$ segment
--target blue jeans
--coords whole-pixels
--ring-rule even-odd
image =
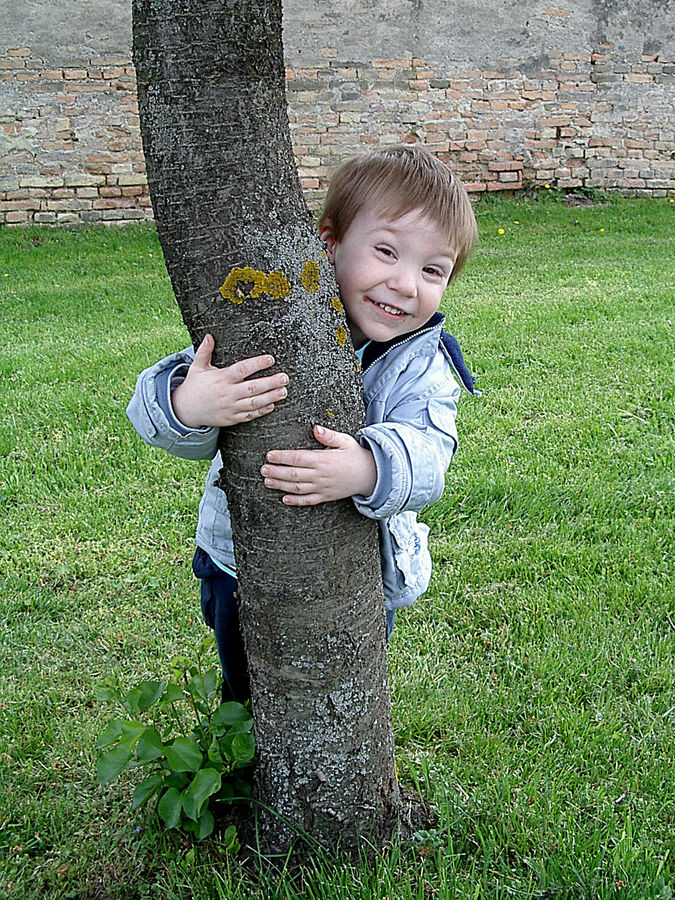
[[[204,550],[198,547],[193,560],[192,566],[195,576],[201,580],[201,608],[205,624],[213,629],[223,674],[222,701],[235,701],[243,703],[250,698],[250,688],[246,653],[240,628],[237,600],[237,580],[218,567]]]
[[[240,628],[238,611],[237,580],[219,568],[202,548],[198,547],[194,556],[192,566],[194,574],[201,582],[201,608],[205,624],[214,630],[216,643],[223,674],[223,686],[222,701],[234,700],[243,704],[251,696],[246,653]],[[388,610],[386,614],[386,637],[388,642],[394,627],[395,610]]]

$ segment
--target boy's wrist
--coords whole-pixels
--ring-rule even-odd
[[[360,453],[359,475],[358,482],[352,496],[370,497],[374,492],[376,487],[378,475],[377,468],[374,455],[368,448],[358,445]]]
[[[181,364],[170,368],[164,369],[157,374],[154,385],[156,401],[169,426],[172,430],[177,431],[182,435],[186,435],[193,431],[203,429],[186,423],[181,416],[180,409],[174,406],[174,396],[184,382],[188,369],[187,364]]]
[[[170,392],[170,403],[172,412],[175,419],[184,429],[193,430],[198,430],[209,427],[193,420],[189,413],[190,404],[184,404],[182,400],[184,392],[183,389],[185,382],[183,381]]]

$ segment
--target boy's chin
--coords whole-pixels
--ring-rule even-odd
[[[349,324],[350,334],[354,348],[358,350],[370,341],[384,343],[413,331],[418,326],[407,315],[404,322],[396,323],[397,322],[387,323],[380,322],[374,323],[364,323],[363,328],[353,323]]]
[[[379,325],[367,329],[367,335],[365,340],[371,340],[379,343],[383,343],[404,335],[414,330],[415,326],[407,316],[405,321],[400,323],[393,323],[389,326]]]

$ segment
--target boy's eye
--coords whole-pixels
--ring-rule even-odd
[[[375,248],[377,249],[377,251],[388,257],[393,257],[394,255],[393,251],[389,248],[385,246],[379,246]]]
[[[434,267],[425,267],[424,269],[425,273],[430,274],[437,277],[443,277],[443,273],[441,270]]]

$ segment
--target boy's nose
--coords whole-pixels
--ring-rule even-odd
[[[407,267],[398,265],[391,273],[388,283],[389,287],[405,297],[415,297],[417,293],[417,281],[414,272]]]

